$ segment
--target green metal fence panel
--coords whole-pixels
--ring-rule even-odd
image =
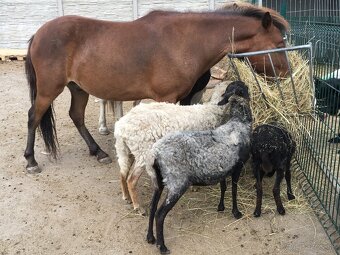
[[[340,254],[340,182],[339,178],[340,170],[340,143],[332,143],[332,141],[340,140],[340,119],[338,111],[340,107],[340,0],[333,0],[263,0],[262,5],[279,11],[290,23],[291,27],[290,40],[295,45],[300,45],[312,42],[314,54],[314,76],[317,80],[315,84],[316,90],[316,107],[315,118],[304,118],[304,129],[298,142],[298,149],[295,158],[309,188],[305,190],[312,206],[322,208],[322,213],[318,215],[337,253]],[[329,113],[325,119],[324,112]],[[328,80],[334,77],[338,80]]]

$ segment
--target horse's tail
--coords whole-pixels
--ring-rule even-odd
[[[58,142],[57,138],[55,125],[53,105],[51,104],[47,110],[42,117],[40,123],[40,130],[47,150],[53,158],[57,157]],[[34,105],[37,93],[36,80],[36,75],[34,67],[32,62],[30,53],[31,49],[31,45],[35,36],[33,35],[28,42],[29,42],[28,51],[26,57],[25,63],[25,67],[26,77],[29,85],[31,105]]]

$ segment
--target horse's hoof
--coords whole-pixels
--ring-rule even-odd
[[[110,130],[109,132],[108,128],[99,128],[99,134],[102,135],[106,135],[110,134]]]
[[[160,246],[160,253],[163,254],[170,254],[170,250],[164,245],[162,246]]]
[[[234,211],[233,214],[236,219],[238,219],[242,218],[243,214],[239,211]]]
[[[106,164],[112,163],[112,159],[108,156],[100,159],[97,160],[101,163]]]
[[[41,168],[37,165],[35,166],[28,167],[27,165],[26,169],[27,173],[31,174],[35,174],[40,173],[42,172]]]

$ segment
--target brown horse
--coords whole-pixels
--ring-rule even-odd
[[[28,113],[28,136],[25,157],[28,163],[26,168],[28,172],[41,172],[34,156],[35,131],[39,124],[47,150],[55,157],[57,153],[57,143],[52,104],[55,99],[67,85],[72,96],[69,114],[82,137],[88,145],[91,155],[95,155],[100,162],[109,162],[110,158],[98,145],[88,131],[84,123],[84,112],[90,94],[99,98],[124,101],[150,98],[159,101],[176,102],[185,98],[190,92],[194,84],[209,73],[210,68],[230,52],[245,52],[284,47],[283,34],[288,28],[288,23],[275,11],[250,5],[239,5],[233,4],[216,11],[203,13],[154,11],[136,21],[128,22],[110,22],[75,16],[63,16],[50,21],[43,25],[30,40],[26,61],[26,72],[30,87],[32,106]],[[277,54],[273,59],[276,73],[284,74],[288,71],[284,54]],[[262,58],[252,58],[251,62],[258,71],[271,70],[270,63]]]

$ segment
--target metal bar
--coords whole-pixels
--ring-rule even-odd
[[[287,63],[290,76],[292,86],[293,90],[293,94],[295,99],[296,105],[297,106],[299,105],[296,93],[295,85],[294,80],[292,75],[292,71],[290,63],[288,56],[288,55],[287,51],[283,52],[285,53],[285,55]],[[299,107],[298,110],[299,112]]]
[[[249,67],[251,70],[256,82],[259,89],[261,93],[262,98],[263,98],[266,104],[266,107],[269,108],[269,105],[265,95],[264,94],[261,87],[259,82],[256,76],[255,71],[254,71],[248,58],[247,56],[246,59],[245,57],[247,63],[249,66]]]
[[[268,57],[274,74],[275,81],[277,85],[282,101],[283,99],[283,105],[286,106],[285,102],[284,101],[285,100],[283,94],[282,90],[281,89],[279,78],[277,76],[273,62],[270,54],[268,54]]]
[[[292,47],[280,48],[265,50],[257,51],[246,53],[229,53],[228,56],[231,57],[237,58],[248,57],[252,56],[261,55],[269,53],[276,53],[290,51],[301,49],[307,49],[311,48],[311,45],[309,44],[305,44],[307,45],[294,46]]]

